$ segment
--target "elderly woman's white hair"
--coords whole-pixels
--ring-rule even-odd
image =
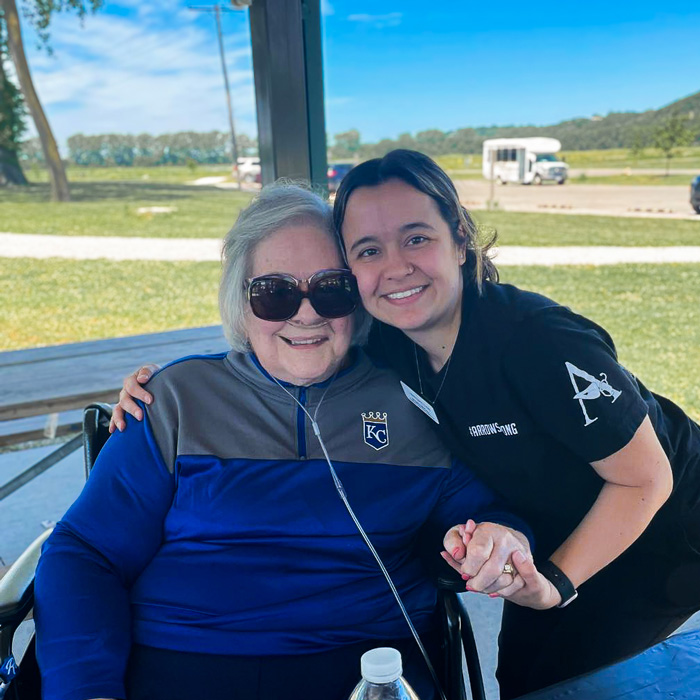
[[[219,307],[225,335],[234,350],[244,352],[250,350],[246,330],[246,314],[248,310],[246,291],[246,280],[251,276],[252,258],[257,245],[270,235],[285,227],[301,224],[312,224],[324,232],[337,244],[330,205],[306,186],[288,181],[279,181],[263,188],[247,207],[241,211],[236,222],[224,239],[222,254],[222,271],[219,292]],[[372,318],[360,306],[354,315],[353,345],[362,345],[366,340]],[[339,248],[339,258],[344,259]]]

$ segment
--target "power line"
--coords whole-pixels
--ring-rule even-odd
[[[222,32],[221,23],[221,6],[217,4],[210,6],[189,6],[188,9],[201,12],[214,13],[216,22],[218,40],[219,44],[221,63],[227,102],[229,125],[231,135],[233,160],[239,191],[241,188],[241,184],[240,173],[238,165],[238,149],[236,140],[233,111],[226,65]],[[235,11],[228,7],[224,7],[223,9],[230,12]]]

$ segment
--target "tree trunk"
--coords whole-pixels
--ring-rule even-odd
[[[16,101],[17,94],[14,89],[14,85],[10,84],[5,72],[5,56],[2,45],[0,48],[0,187],[10,185],[24,185],[28,184],[19,162],[17,141],[19,137],[17,131],[21,131],[21,121],[18,117],[19,108]],[[4,26],[2,18],[0,18],[0,42],[4,34]]]
[[[0,5],[3,10],[8,32],[8,44],[22,92],[27,106],[31,114],[41,141],[44,156],[49,173],[51,185],[51,200],[56,201],[70,201],[70,195],[68,181],[53,134],[34,87],[23,46],[20,24],[15,0],[0,0]]]
[[[0,186],[13,185],[24,185],[28,184],[18,160],[17,153],[4,148],[0,147]]]

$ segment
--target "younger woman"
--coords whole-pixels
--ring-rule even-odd
[[[510,699],[616,661],[662,640],[700,608],[700,427],[670,401],[653,393],[618,362],[613,340],[602,327],[549,299],[498,282],[497,270],[478,241],[477,230],[448,176],[430,158],[414,151],[398,150],[355,167],[343,180],[335,200],[334,221],[366,309],[375,319],[369,350],[399,373],[407,400],[406,411],[424,410],[449,448],[526,517],[536,533],[535,566],[515,551],[511,557],[517,574],[499,578],[499,594],[506,599],[501,633],[498,676],[503,700]],[[471,577],[478,573],[481,561],[470,558],[451,563]],[[134,395],[144,396],[133,375],[125,385]],[[493,593],[476,579],[467,582],[467,589]],[[124,407],[135,409],[125,396]]]

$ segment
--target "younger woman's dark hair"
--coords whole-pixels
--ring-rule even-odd
[[[398,149],[390,152],[383,157],[369,160],[355,167],[343,178],[336,195],[333,212],[334,225],[340,240],[341,248],[345,250],[342,238],[342,227],[349,198],[357,188],[378,186],[392,179],[398,179],[432,198],[436,203],[443,218],[449,226],[455,243],[465,246],[466,256],[465,264],[471,278],[479,290],[485,280],[498,281],[498,270],[488,255],[489,250],[496,242],[496,233],[482,244],[478,227],[466,209],[461,204],[454,184],[446,173],[429,157],[419,152],[405,149]]]

